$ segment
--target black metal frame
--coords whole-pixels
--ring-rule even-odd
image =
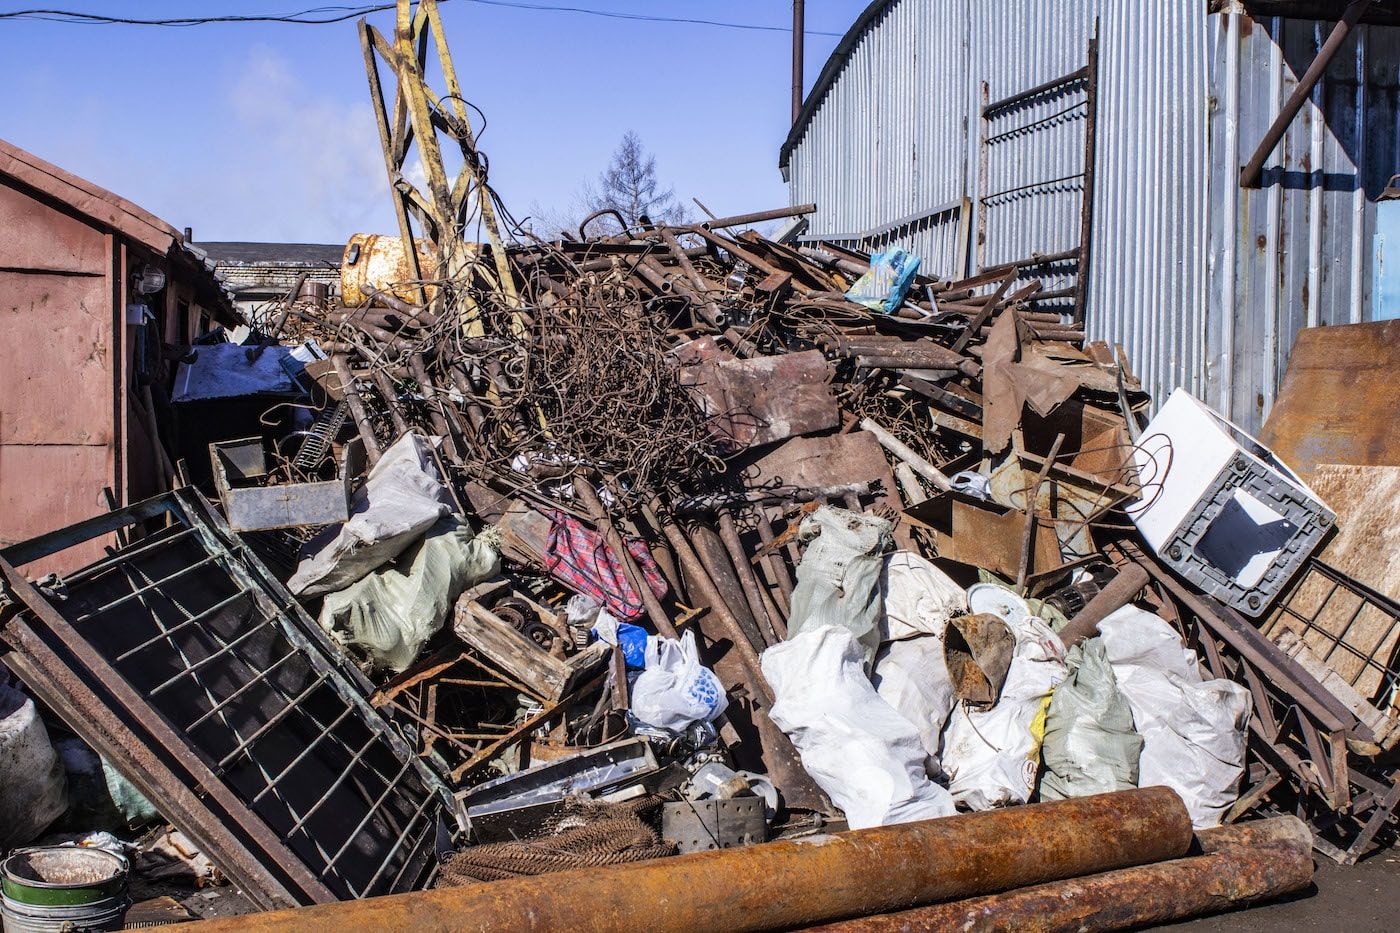
[[[116,766],[261,906],[273,908],[406,891],[426,885],[436,867],[435,840],[440,814],[459,809],[446,786],[416,755],[410,745],[366,699],[371,687],[194,489],[182,489],[6,549],[0,557],[8,601],[2,637],[14,651],[5,660],[35,693]],[[15,567],[121,529],[147,532],[90,566],[36,586]]]

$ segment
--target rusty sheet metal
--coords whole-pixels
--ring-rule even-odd
[[[341,267],[341,301],[347,307],[358,307],[370,304],[369,295],[371,290],[383,290],[403,301],[417,304],[420,300],[418,287],[399,284],[436,277],[437,251],[432,244],[419,237],[415,243],[421,275],[415,274],[401,237],[376,234],[355,233],[348,241]],[[431,301],[437,293],[436,287],[424,287],[426,300]]]
[[[884,493],[876,498],[874,505],[886,507],[897,515],[903,508],[885,453],[875,437],[864,431],[818,437],[792,437],[756,461],[743,475],[749,489],[771,486],[792,486],[802,488],[816,488],[863,482],[879,483]],[[913,548],[906,525],[902,522],[895,527],[894,538],[901,548]]]
[[[642,924],[652,933],[689,933],[697,928],[731,931],[788,929],[1184,856],[1192,841],[1189,818],[1178,796],[1162,786],[1063,801],[654,860],[320,907],[205,922],[207,933],[320,928],[353,931],[412,929],[420,933],[461,930],[464,924],[477,931],[630,931]]]
[[[1010,508],[953,491],[927,500],[904,510],[904,517],[912,524],[934,531],[938,556],[950,560],[987,570],[1014,581],[1020,572],[1021,552],[1027,518],[1023,510]],[[1030,569],[1032,577],[1054,569],[1063,564],[1054,522],[1038,517]]]
[[[1400,319],[1372,323],[1310,328],[1298,332],[1280,393],[1259,438],[1308,483],[1319,464],[1400,465],[1400,431],[1396,427],[1396,414],[1400,409]]]
[[[1204,855],[1113,871],[991,895],[813,928],[831,933],[902,933],[976,930],[980,933],[1046,933],[1069,930],[1086,933],[1132,929],[1218,913],[1262,902],[1308,888],[1313,876],[1309,831],[1297,817],[1286,816],[1257,823],[1206,830],[1199,836]]]
[[[734,451],[767,444],[791,437],[836,428],[840,422],[836,400],[829,382],[831,369],[820,351],[814,350],[740,360],[718,349],[713,338],[704,337],[678,348],[675,355],[684,364],[681,373],[683,383],[692,386],[713,427],[727,439]]]

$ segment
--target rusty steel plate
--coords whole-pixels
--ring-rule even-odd
[[[1305,480],[1310,480],[1320,463],[1375,466],[1400,465],[1400,433],[1395,416],[1400,409],[1400,319],[1364,324],[1311,328],[1300,331],[1291,354],[1281,391],[1261,431],[1260,439]]]

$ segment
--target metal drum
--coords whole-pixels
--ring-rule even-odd
[[[3,894],[0,910],[4,933],[58,933],[62,931],[105,931],[122,929],[130,902],[127,895],[129,866],[125,858],[103,850],[78,846],[54,846],[19,849],[0,863],[0,890]]]

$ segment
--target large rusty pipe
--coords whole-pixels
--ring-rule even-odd
[[[1129,561],[1110,582],[1103,587],[1066,626],[1059,635],[1067,649],[1097,634],[1099,625],[1108,615],[1126,605],[1148,585],[1148,572],[1139,564]]]
[[[1202,855],[1038,885],[1002,893],[812,928],[833,933],[906,933],[954,930],[982,933],[1087,933],[1131,929],[1223,912],[1307,888],[1312,879],[1311,838],[1305,825],[1295,817],[1285,816],[1239,827],[1223,827],[1201,833]]]
[[[732,931],[787,929],[1091,874],[1183,856],[1193,841],[1189,816],[1177,795],[1162,786],[848,832],[830,836],[703,852],[636,863],[339,903],[206,922],[206,933],[284,930],[292,927],[334,929],[339,933],[407,929],[420,933],[472,929],[478,931],[631,931],[643,927],[652,933],[688,933],[698,928]]]

